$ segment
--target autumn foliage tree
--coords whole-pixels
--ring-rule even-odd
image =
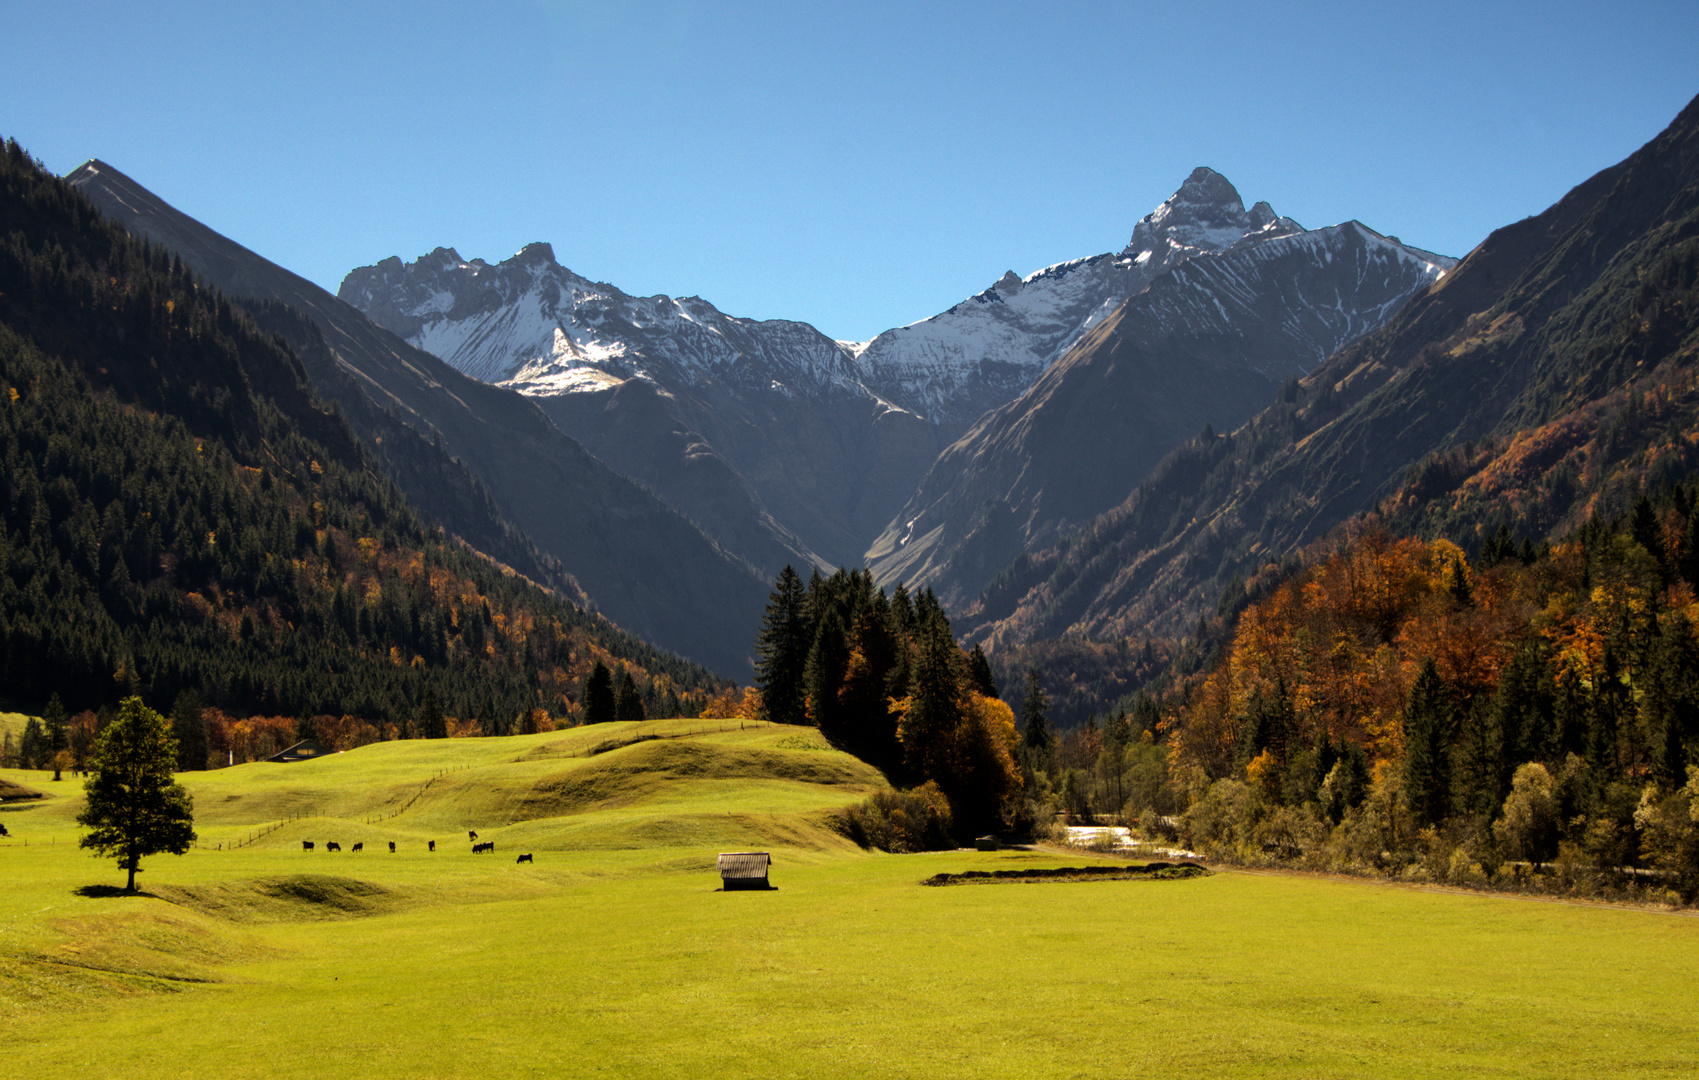
[[[1637,500],[1627,514],[1593,518],[1569,537],[1547,545],[1516,544],[1506,530],[1488,534],[1476,561],[1450,540],[1397,537],[1364,520],[1314,546],[1273,581],[1256,582],[1219,661],[1180,683],[1162,704],[1161,739],[1166,743],[1167,791],[1197,807],[1217,783],[1239,785],[1197,812],[1195,838],[1233,835],[1237,858],[1292,851],[1323,865],[1415,867],[1431,877],[1461,873],[1490,878],[1504,866],[1580,860],[1594,880],[1629,889],[1641,881],[1623,870],[1657,868],[1675,881],[1688,849],[1683,815],[1699,748],[1699,485],[1675,485]],[[1225,832],[1220,818],[1230,812],[1247,817]]]

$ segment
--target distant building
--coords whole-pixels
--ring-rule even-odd
[[[264,760],[272,762],[288,763],[309,760],[336,752],[314,740],[308,739],[296,743],[277,754]]]
[[[771,864],[771,858],[769,852],[746,852],[742,853],[723,853],[718,856],[718,867],[725,890],[769,889],[768,871]]]

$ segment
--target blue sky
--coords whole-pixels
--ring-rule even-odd
[[[1057,261],[1121,248],[1136,222],[1202,163],[1310,228],[1353,218],[1422,247],[1461,256],[1494,228],[1536,212],[1656,135],[1699,90],[1699,3],[1611,4],[885,3],[591,3],[123,4],[94,0],[76,5],[9,4],[0,15],[0,129],[60,173],[98,156],[214,228],[334,291],[347,270],[394,254],[410,260],[439,245],[497,262],[533,240],[548,240],[565,266],[636,294],[700,295],[735,316],[805,319],[836,338],[858,339],[944,310],[1012,269],[1023,275]]]

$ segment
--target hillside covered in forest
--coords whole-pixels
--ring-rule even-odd
[[[186,689],[226,713],[351,716],[381,727],[435,713],[492,734],[576,716],[585,680],[597,663],[631,675],[652,711],[663,716],[697,708],[725,685],[703,669],[653,647],[422,521],[340,415],[318,396],[292,349],[168,254],[105,220],[88,199],[10,142],[0,162],[0,666],[0,693],[30,705],[57,693],[68,710],[101,706],[133,691],[164,710]]]

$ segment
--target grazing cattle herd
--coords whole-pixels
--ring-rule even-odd
[[[471,849],[474,854],[489,852],[493,853],[495,849],[494,841],[475,842]],[[342,851],[341,844],[336,841],[326,841],[323,846],[325,851]],[[517,856],[516,863],[533,863],[533,856],[530,852]],[[315,851],[315,841],[305,840],[301,842],[304,851]],[[363,850],[363,841],[352,844],[350,852],[359,852]],[[392,854],[397,851],[396,841],[388,841],[388,849]],[[436,841],[430,840],[427,845],[429,851],[434,852],[436,848]],[[469,839],[476,841],[477,837],[476,831],[468,830]]]

